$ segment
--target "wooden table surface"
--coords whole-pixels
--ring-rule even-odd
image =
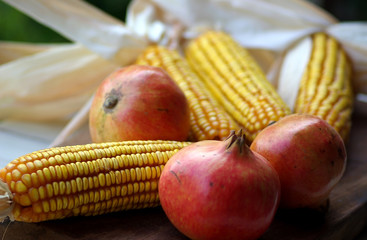
[[[345,174],[330,196],[330,208],[324,216],[308,211],[279,211],[268,231],[260,238],[265,240],[280,239],[341,239],[346,240],[355,238],[365,226],[367,218],[367,116],[354,116],[350,140],[347,145],[348,162]],[[148,240],[159,239],[188,239],[177,231],[169,221],[161,208],[157,207],[151,209],[133,210],[90,217],[76,217],[60,220],[37,223],[7,222],[0,224],[0,235],[6,240],[47,239],[55,240],[88,239],[98,240],[111,239],[144,239]]]

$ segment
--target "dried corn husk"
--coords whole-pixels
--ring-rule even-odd
[[[30,43],[12,42],[0,42],[0,65],[23,57],[32,55],[49,49],[54,47],[65,46],[62,44],[34,44]]]
[[[38,121],[65,120],[70,119],[71,115],[77,111],[91,96],[101,80],[117,67],[116,65],[105,60],[96,54],[91,52],[79,44],[72,44],[61,47],[61,46],[47,50],[9,62],[0,66],[0,119],[12,119]]]
[[[98,54],[102,57],[108,59],[113,59],[120,65],[125,65],[131,62],[136,58],[135,54],[139,54],[142,49],[146,46],[147,42],[146,40],[136,35],[132,30],[128,28],[120,21],[110,16],[102,11],[83,1],[69,0],[60,1],[54,0],[14,0],[16,1],[5,1],[22,11],[41,23],[46,25],[73,41],[81,44]]]

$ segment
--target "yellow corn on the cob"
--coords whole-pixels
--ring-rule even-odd
[[[247,140],[252,141],[258,133],[272,121],[276,121],[290,113],[290,110],[280,97],[258,65],[248,52],[236,42],[227,33],[212,31],[208,31],[200,36],[189,44],[186,50],[186,56],[190,65],[205,83],[207,87],[219,102],[225,109],[244,129]]]
[[[192,71],[187,62],[177,51],[168,49],[162,46],[149,46],[137,60],[135,64],[148,65],[162,68],[167,72],[178,85],[184,93],[189,103],[191,113],[190,117],[191,125],[190,141],[210,140],[216,139],[219,140],[225,140],[229,135],[231,130],[237,130],[238,126],[232,118],[218,105],[200,80],[196,74]]]
[[[8,216],[14,220],[29,222],[36,222],[82,215],[95,215],[122,210],[152,207],[159,205],[159,200],[157,186],[162,169],[170,157],[180,149],[190,144],[189,142],[181,142],[157,140],[153,141],[131,141],[81,145],[52,148],[34,152],[18,158],[9,163],[6,167],[0,170],[0,217],[4,218]]]
[[[313,45],[310,59],[301,80],[300,87],[297,97],[295,107],[295,112],[316,115],[325,120],[338,131],[344,140],[347,140],[351,125],[351,119],[353,104],[353,98],[351,78],[351,64],[344,51],[335,39],[323,33],[317,33],[312,36]]]

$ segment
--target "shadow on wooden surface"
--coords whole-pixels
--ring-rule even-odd
[[[186,239],[183,235],[178,232],[171,224],[160,207],[149,209],[135,210],[113,213],[98,216],[88,217],[74,217],[61,220],[57,220],[38,223],[11,222],[5,234],[4,240],[25,240],[29,239],[50,240],[56,240],[61,239],[65,240],[78,239],[82,240],[115,239]],[[9,221],[2,223],[0,230],[2,236]]]

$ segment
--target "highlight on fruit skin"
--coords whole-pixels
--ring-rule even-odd
[[[312,34],[312,46],[311,55],[301,80],[295,105],[294,113],[300,113],[316,115],[325,120],[338,131],[346,143],[351,127],[353,107],[352,67],[351,62],[341,45],[332,37],[322,32]]]
[[[190,120],[191,124],[190,141],[213,140],[223,140],[227,137],[231,130],[238,130],[239,126],[236,122],[215,99],[206,88],[199,78],[190,67],[186,59],[179,54],[176,50],[169,49],[163,46],[154,45],[149,47],[136,59],[136,64],[141,64],[159,67],[165,70],[173,79],[177,83],[184,93],[190,106]]]
[[[58,219],[75,216],[83,216],[96,215],[123,210],[154,207],[159,205],[158,188],[158,181],[164,166],[170,157],[174,155],[178,150],[192,143],[172,141],[154,140],[140,141],[115,142],[59,147],[42,150],[27,154],[12,161],[0,170],[0,221],[8,217],[12,220],[27,222],[37,222]]]
[[[267,126],[270,122],[276,121],[292,112],[282,99],[268,80],[260,67],[247,50],[238,44],[231,36],[224,32],[216,31],[207,31],[189,43],[185,51],[185,55],[191,67],[199,76],[207,88],[215,98],[243,129],[248,141],[251,142],[259,132]]]

